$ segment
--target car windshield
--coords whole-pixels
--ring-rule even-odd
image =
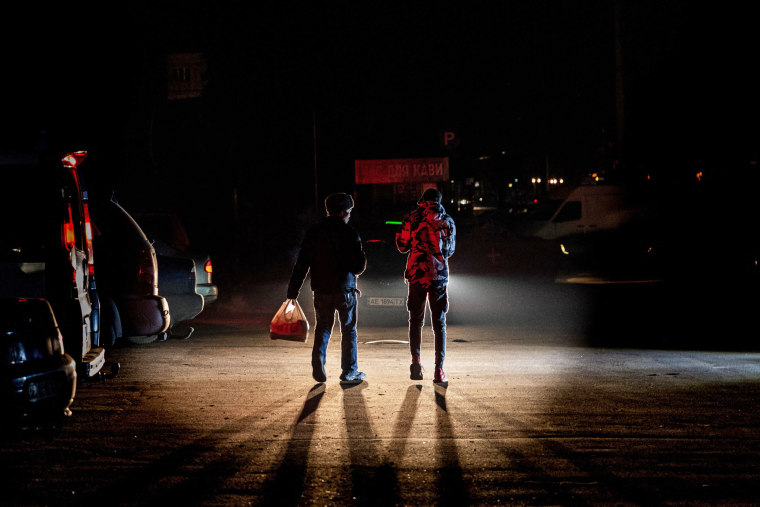
[[[550,199],[541,202],[538,206],[531,210],[530,215],[530,219],[538,221],[549,221],[563,203],[564,201],[560,199]]]
[[[172,214],[166,213],[136,213],[134,217],[149,239],[155,239],[163,241],[167,243],[178,250],[185,251],[189,249],[189,240],[182,224],[178,217]]]

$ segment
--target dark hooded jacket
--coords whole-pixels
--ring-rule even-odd
[[[448,266],[448,258],[455,252],[455,239],[456,233],[454,221],[445,211],[440,204],[434,201],[421,201],[417,208],[405,216],[396,235],[396,246],[401,253],[408,253],[405,277],[410,283],[415,283],[427,288],[434,285],[443,286],[447,284],[449,275]]]
[[[362,273],[366,266],[366,258],[358,232],[338,216],[328,216],[323,220],[309,228],[306,233],[288,286],[287,299],[296,299],[307,274],[310,274],[312,290],[316,293],[339,293],[356,289],[356,277]]]

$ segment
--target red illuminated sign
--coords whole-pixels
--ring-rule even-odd
[[[389,183],[408,183],[446,181],[449,177],[449,162],[448,157],[438,158],[390,159],[380,160],[355,160],[355,183],[360,184]]]

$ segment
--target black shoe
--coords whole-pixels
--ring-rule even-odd
[[[412,363],[410,366],[410,379],[415,380],[423,380],[423,376],[421,364],[417,363]]]
[[[322,372],[321,372],[314,370],[313,372],[313,376],[314,380],[321,383],[326,381],[327,380],[326,375]]]
[[[340,379],[342,384],[357,384],[361,383],[366,376],[364,372],[357,371],[346,375],[341,375]]]

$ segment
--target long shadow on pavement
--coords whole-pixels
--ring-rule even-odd
[[[399,501],[399,489],[395,471],[392,465],[388,463],[382,463],[376,444],[371,441],[376,438],[371,426],[366,405],[362,391],[367,387],[367,382],[356,385],[342,385],[343,391],[343,403],[346,420],[352,482],[351,503],[361,505],[396,505]]]
[[[408,440],[416,413],[420,396],[422,385],[417,384],[408,387],[406,394],[398,414],[390,446],[387,450],[385,462],[390,466],[395,467],[399,461],[403,458]]]
[[[454,505],[459,506],[471,504],[471,499],[462,475],[462,471],[459,461],[455,437],[452,430],[452,423],[448,412],[446,400],[446,386],[437,384],[435,388],[436,414],[438,434],[438,441],[437,450],[439,465],[437,484],[440,505]]]
[[[295,423],[293,431],[283,458],[271,481],[266,484],[263,494],[263,505],[296,505],[301,501],[307,470],[308,455],[316,425],[309,418],[316,411],[325,392],[325,387],[324,383],[319,383],[310,390]]]
[[[219,446],[228,438],[223,434],[214,432],[205,436],[195,439],[171,452],[139,468],[130,469],[125,473],[105,476],[96,490],[80,496],[77,503],[116,504],[164,504],[178,501],[196,503],[212,495],[229,478],[234,476],[251,458],[250,454],[219,454]],[[324,392],[324,386],[316,385],[310,392],[304,407],[299,416],[299,421],[314,412]],[[253,422],[260,419],[259,413],[243,418],[224,428],[233,433],[248,429]],[[156,478],[176,475],[186,477],[178,483],[162,485],[157,483]],[[267,407],[273,409],[282,405],[292,394],[287,394]],[[155,430],[172,433],[175,429],[167,428]],[[44,503],[45,493],[41,491],[40,501]],[[297,454],[295,450],[291,450],[290,456]],[[205,462],[204,466],[197,466]]]

